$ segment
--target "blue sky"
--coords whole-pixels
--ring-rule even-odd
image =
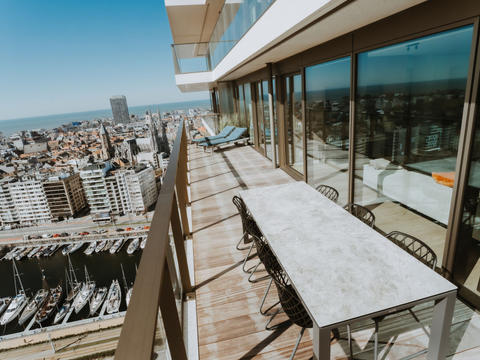
[[[172,41],[171,34],[163,0],[0,0],[0,120],[13,118],[109,108],[109,96],[120,94],[126,95],[129,106],[201,99],[209,99],[206,92],[182,94],[175,85],[170,45]]]

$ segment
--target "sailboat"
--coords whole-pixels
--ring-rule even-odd
[[[139,238],[134,238],[130,243],[127,249],[127,253],[130,255],[134,253],[138,248],[140,244]]]
[[[12,299],[11,297],[2,297],[4,298],[0,298],[0,315],[2,314],[9,305]]]
[[[105,287],[101,287],[96,290],[90,302],[90,316],[94,315],[100,307],[104,301],[107,294],[107,290],[109,290]]]
[[[61,284],[60,284],[55,288],[50,289],[50,293],[48,299],[45,303],[36,314],[35,319],[37,323],[43,322],[49,318],[52,314],[55,309],[57,309],[59,303],[63,294],[63,290]]]
[[[84,244],[84,242],[76,242],[72,247],[69,253],[70,254],[72,254],[81,248]]]
[[[128,287],[124,271],[123,264],[120,264],[121,266],[122,275],[124,287],[126,294],[126,303],[127,307],[128,307],[130,300],[133,288],[134,287]]]
[[[84,252],[87,255],[91,255],[94,251],[95,250],[97,245],[96,242],[97,241],[92,241]]]
[[[144,236],[141,241],[140,246],[141,249],[143,250],[145,248],[147,240],[147,236]]]
[[[27,304],[29,300],[25,293],[25,291],[17,268],[14,259],[12,259],[14,278],[15,291],[16,295],[12,300],[9,305],[7,309],[4,313],[0,319],[0,325],[6,325],[15,319],[20,313]],[[19,284],[20,289],[17,288],[17,280]]]
[[[109,314],[115,313],[119,311],[121,300],[121,291],[119,283],[117,279],[113,280],[108,293],[106,302],[107,304],[106,308],[106,312]]]
[[[86,266],[85,267],[85,279],[86,277],[85,284],[84,282],[80,291],[73,301],[73,305],[75,310],[76,315],[77,314],[81,311],[93,294],[94,291],[96,286],[95,282],[91,281],[90,280]]]
[[[28,321],[44,304],[48,297],[49,293],[48,289],[43,288],[38,290],[32,300],[28,304],[23,311],[18,321],[19,325],[22,325]],[[45,277],[42,270],[42,282],[45,282]]]

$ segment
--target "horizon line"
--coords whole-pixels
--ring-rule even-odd
[[[77,111],[61,113],[57,113],[41,115],[26,116],[13,118],[8,118],[0,119],[0,122],[4,121],[17,120],[25,119],[29,118],[42,117],[54,116],[68,114],[73,114],[89,112],[95,111],[110,110],[111,112],[111,108],[102,108],[100,109],[93,109],[89,110]],[[149,104],[133,105],[129,105],[127,106],[128,108],[141,106],[156,105],[171,104],[184,103],[200,101],[210,101],[210,99],[206,98],[207,99],[202,99],[183,101],[165,102],[161,103]]]

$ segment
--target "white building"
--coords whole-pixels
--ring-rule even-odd
[[[155,203],[157,196],[157,190],[155,180],[155,174],[153,168],[142,164],[137,165],[131,168],[112,170],[108,162],[103,165],[91,165],[83,169],[80,174],[91,213],[95,220],[102,220],[113,215],[119,215],[129,213],[139,214],[147,211],[148,207]]]
[[[33,178],[23,178],[25,179],[10,182],[7,186],[16,214],[21,225],[31,225],[51,222],[51,214],[48,202],[41,181]]]
[[[0,180],[0,225],[3,227],[10,226],[19,222],[19,218],[9,191],[8,184],[15,179],[8,177]]]

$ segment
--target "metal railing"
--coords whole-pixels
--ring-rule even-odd
[[[116,360],[148,360],[152,359],[159,316],[163,324],[171,358],[180,360],[187,359],[186,349],[183,335],[182,322],[177,311],[176,299],[171,278],[172,267],[168,263],[170,240],[169,229],[171,228],[175,248],[174,255],[177,266],[173,267],[173,271],[178,271],[183,293],[191,292],[192,287],[187,262],[184,242],[190,231],[187,215],[187,208],[189,204],[187,168],[187,139],[185,125],[182,119],[179,126],[162,188],[159,194],[146,245],[140,262],[129,306],[125,318],[115,355]],[[160,308],[160,317],[158,313]]]

